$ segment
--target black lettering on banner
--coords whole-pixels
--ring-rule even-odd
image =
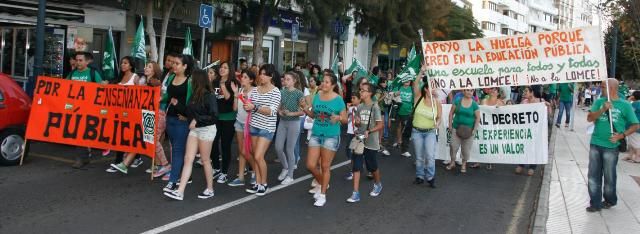
[[[103,103],[99,101],[103,99],[102,95],[104,92],[104,88],[102,87],[97,87],[96,90],[96,95],[93,102],[94,105],[103,105]]]
[[[117,130],[119,126],[120,122],[121,121],[115,120],[114,123],[114,129],[113,127],[114,131],[112,133],[112,138],[111,145],[115,146],[117,144],[116,139],[117,141]],[[117,116],[116,117],[117,119]]]
[[[102,118],[101,122],[100,135],[98,139],[98,141],[108,144],[110,139],[104,135],[105,131],[105,128],[107,120],[106,118]]]
[[[51,127],[60,128],[61,125],[62,113],[56,113],[50,112],[48,115],[47,126],[46,124],[45,130],[43,134],[44,137],[49,137],[50,133],[49,131]]]
[[[133,147],[138,147],[138,143],[143,147],[141,148],[146,149],[146,144],[144,141],[142,126],[139,124],[135,124],[134,129]]]
[[[99,118],[95,116],[90,115],[86,115],[86,123],[85,130],[83,135],[83,139],[86,140],[95,140],[98,136],[97,129],[100,122]]]
[[[65,114],[65,121],[63,133],[63,138],[67,138],[76,139],[78,133],[80,121],[82,120],[83,116],[79,114],[76,114],[75,121],[75,126],[71,132],[71,130],[69,125],[73,118],[73,114]]]
[[[58,91],[61,85],[59,83],[55,82],[45,81],[41,79],[41,80],[38,81],[37,88],[35,92],[37,94],[41,94],[42,90],[44,92],[43,95],[58,96],[60,96],[59,95]]]
[[[120,135],[121,139],[120,140],[120,145],[123,146],[130,146],[130,141],[126,139],[125,140],[125,135],[126,129],[130,129],[130,123],[128,122],[123,121],[122,123],[121,121],[121,126]],[[113,132],[117,132],[117,129],[113,129],[116,130]]]

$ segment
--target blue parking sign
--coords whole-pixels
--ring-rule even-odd
[[[202,28],[209,28],[212,26],[213,16],[213,8],[211,5],[201,4],[200,9],[199,22],[199,26]]]

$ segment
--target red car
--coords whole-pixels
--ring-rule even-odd
[[[0,73],[0,141],[1,145],[0,150],[0,165],[15,165],[19,163],[21,155],[23,151],[25,128],[29,116],[31,105],[31,99],[17,83],[12,78],[5,74]]]

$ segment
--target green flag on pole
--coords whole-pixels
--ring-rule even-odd
[[[138,58],[144,61],[145,65],[146,63],[146,55],[145,46],[146,42],[145,41],[144,32],[143,21],[141,20],[138,27],[134,40],[131,51],[131,56],[135,58]]]
[[[417,53],[416,54],[415,45],[412,45],[412,46],[409,52],[407,57],[407,61],[411,61],[415,58]]]
[[[364,66],[357,58],[353,58],[352,64],[350,66],[347,70],[345,74],[352,74],[354,71],[357,72],[356,76],[358,77],[357,78],[364,77],[365,77],[368,75],[368,71],[367,70]],[[354,82],[356,82],[355,80],[356,77],[354,77]]]
[[[108,37],[105,41],[105,49],[104,49],[102,65],[103,77],[106,80],[114,80],[115,76],[115,72],[117,69],[117,64],[115,61],[116,56],[113,37],[112,34],[112,28],[110,27],[108,31]]]
[[[190,29],[188,26],[186,33],[184,47],[182,53],[182,54],[189,55],[193,55],[193,49],[191,35]]]
[[[394,79],[393,85],[394,87],[398,87],[402,85],[403,82],[415,80],[418,73],[419,73],[420,69],[421,62],[420,57],[415,55],[415,48],[412,48],[413,54],[413,59],[409,60],[407,60],[407,64],[406,65],[401,72],[397,75],[395,81]],[[411,55],[411,52],[408,54]]]
[[[338,81],[337,83],[340,90],[342,90],[341,79],[339,72],[338,57],[338,53],[336,53],[333,59],[333,61],[330,68],[332,68],[331,69],[335,75],[337,77]]]

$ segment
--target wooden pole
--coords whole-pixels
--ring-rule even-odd
[[[427,79],[425,82],[427,86],[428,90],[428,95],[430,96],[432,111],[434,111],[434,112],[433,120],[435,124],[437,121],[436,117],[437,115],[437,111],[434,104],[432,93],[429,83],[429,78],[427,75]],[[424,57],[423,44],[425,42],[423,36],[423,30],[421,29],[417,31],[419,32],[421,42],[420,47],[422,54],[423,58]],[[435,130],[436,135],[438,135],[438,125],[437,127],[436,125]],[[422,61],[423,65],[425,64],[424,58]],[[418,82],[416,81],[415,81],[413,82]]]
[[[23,164],[23,162],[26,151],[26,147],[28,142],[28,139],[25,138],[25,141],[22,146],[22,151],[19,164],[21,167]]]

